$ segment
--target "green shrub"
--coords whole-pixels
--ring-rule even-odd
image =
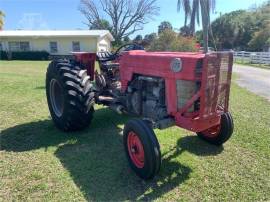
[[[152,42],[149,47],[149,50],[152,51],[174,51],[191,52],[196,51],[196,42],[194,38],[190,38],[181,36],[172,30],[166,29],[168,30],[164,30],[159,36],[159,37],[152,41]]]
[[[7,60],[8,59],[8,55],[7,52],[3,51],[0,51],[0,60]]]
[[[1,51],[0,55],[0,59],[3,60],[8,60],[6,59],[15,60],[48,60],[49,56],[49,53],[45,51],[19,51],[9,52]]]

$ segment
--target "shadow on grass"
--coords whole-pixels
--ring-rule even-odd
[[[87,200],[108,201],[139,200],[152,200],[156,199],[180,185],[188,179],[192,169],[174,160],[179,155],[184,151],[188,151],[198,155],[214,155],[221,152],[222,148],[213,147],[193,136],[184,137],[178,140],[177,147],[170,151],[169,153],[163,154],[162,167],[158,176],[153,180],[146,182],[140,179],[129,169],[122,144],[122,130],[119,126],[127,121],[127,117],[118,115],[106,109],[102,108],[95,112],[95,117],[90,128],[81,132],[71,133],[65,133],[61,132],[55,128],[51,120],[47,120],[19,125],[2,131],[1,138],[1,150],[20,152],[38,149],[42,149],[46,150],[52,146],[55,156],[59,158],[64,168],[68,170],[71,176],[84,195]]]
[[[38,86],[33,89],[37,90],[41,90],[45,89],[45,86]]]
[[[125,117],[118,117],[114,119],[113,118],[116,115],[108,110],[103,108],[96,111],[94,116],[95,116],[90,128],[79,132],[62,132],[56,128],[51,120],[45,120],[17,125],[13,127],[1,131],[1,136],[0,149],[3,150],[18,152],[28,151],[38,149],[46,149],[51,146],[60,146],[65,143],[69,141],[76,142],[81,142],[90,140],[94,138],[94,139],[103,134],[105,130],[109,130],[115,128],[114,124],[120,124],[124,123]],[[113,119],[112,121],[108,119]]]
[[[212,145],[200,139],[199,137],[195,136],[186,136],[182,138],[180,138],[177,142],[177,148],[178,150],[187,151],[194,154],[198,156],[212,156],[216,155],[220,153],[224,150],[224,148],[221,144],[221,146],[218,146]]]

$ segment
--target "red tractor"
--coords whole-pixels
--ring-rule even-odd
[[[84,129],[90,124],[94,114],[94,104],[102,104],[119,113],[126,113],[138,117],[129,121],[125,125],[123,133],[123,141],[126,154],[130,165],[137,175],[144,179],[151,179],[159,172],[161,164],[161,156],[159,144],[154,132],[154,128],[164,129],[175,125],[197,133],[200,138],[214,145],[221,145],[229,139],[233,132],[233,119],[228,110],[233,57],[231,52],[215,52],[207,54],[199,53],[164,52],[147,52],[137,45],[130,44],[122,47],[114,53],[107,52],[91,53],[74,53],[73,60],[56,60],[51,62],[48,68],[46,78],[46,89],[48,105],[52,119],[57,127],[65,131],[74,131]],[[99,62],[99,70],[95,70],[95,61]]]

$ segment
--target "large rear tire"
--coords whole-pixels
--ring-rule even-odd
[[[159,172],[161,164],[161,158],[160,147],[157,139],[152,128],[145,122],[139,119],[130,120],[125,126],[123,134],[124,144],[125,151],[128,159],[129,164],[132,169],[137,175],[143,179],[148,180],[146,179],[151,179]]]
[[[86,70],[83,70],[76,66],[65,60],[57,60],[50,63],[47,70],[46,79],[46,92],[48,105],[51,116],[53,121],[58,128],[65,131],[74,131],[83,129],[87,127],[90,123],[92,119],[94,111],[94,94],[90,78],[87,74]]]
[[[211,144],[218,145],[218,146],[223,144],[224,143],[229,140],[232,135],[234,127],[233,119],[230,113],[229,112],[222,114],[221,117],[220,125],[215,126],[208,129],[204,131],[196,133],[202,139],[210,143]]]

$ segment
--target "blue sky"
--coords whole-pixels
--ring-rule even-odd
[[[52,29],[59,30],[82,29],[87,29],[87,26],[82,22],[86,22],[84,18],[78,10],[80,0],[0,0],[0,10],[3,10],[6,15],[4,30],[25,29]],[[167,20],[172,23],[173,27],[178,28],[183,25],[183,12],[177,13],[176,8],[177,0],[158,0],[157,4],[160,8],[160,15],[158,16],[152,21],[145,25],[143,30],[136,33],[144,35],[150,33],[157,32],[157,28],[161,21]],[[212,20],[221,14],[240,9],[247,9],[254,5],[261,5],[265,0],[216,0],[216,8],[217,14],[211,15]]]

